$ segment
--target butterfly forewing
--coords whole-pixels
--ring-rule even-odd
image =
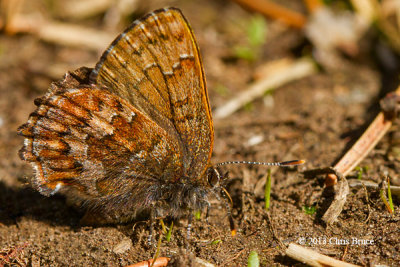
[[[154,11],[142,19],[136,21],[124,32],[117,38],[105,52],[91,74],[91,82],[104,86],[113,93],[127,100],[133,106],[144,113],[166,131],[176,142],[181,148],[175,152],[182,153],[183,162],[184,174],[192,179],[201,179],[210,163],[213,143],[213,127],[202,65],[197,45],[190,27],[179,10],[172,8]],[[171,175],[167,180],[172,181],[179,179],[179,175]]]

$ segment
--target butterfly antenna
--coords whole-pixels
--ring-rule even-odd
[[[223,195],[223,200],[225,204],[228,217],[232,236],[235,236],[237,232],[236,226],[234,220],[232,216],[232,210],[231,206],[232,204],[233,206],[233,202],[231,197],[227,190],[223,187],[218,187],[219,190],[220,188],[220,193],[222,197]],[[217,191],[210,191],[213,192],[216,197],[219,200],[217,201],[221,201],[221,200],[220,196]],[[231,203],[231,204],[230,206],[227,200],[227,198]]]
[[[268,162],[259,162],[241,161],[232,161],[222,162],[215,165],[215,167],[218,167],[223,165],[234,164],[246,164],[257,165],[276,166],[284,167],[300,165],[305,163],[307,161],[303,160],[291,160],[293,161],[275,162],[270,163]]]
[[[231,204],[232,205],[233,205],[233,201],[230,195],[227,190],[223,187],[220,188],[224,191],[224,192],[229,200]]]

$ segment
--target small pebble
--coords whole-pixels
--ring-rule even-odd
[[[117,254],[121,254],[127,251],[132,248],[132,240],[128,238],[124,239],[113,248],[113,252]]]

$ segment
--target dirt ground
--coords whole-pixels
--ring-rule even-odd
[[[171,242],[162,241],[160,255],[172,257],[171,266],[189,266],[196,257],[220,266],[245,266],[250,252],[257,251],[262,266],[300,266],[300,263],[287,257],[278,239],[286,246],[291,242],[311,247],[321,253],[350,263],[367,266],[379,265],[400,266],[400,216],[399,199],[394,197],[395,215],[389,214],[375,189],[352,188],[342,213],[333,225],[326,227],[321,218],[333,199],[333,191],[324,187],[324,176],[304,178],[301,171],[320,167],[333,166],[362,133],[379,111],[379,99],[398,85],[399,63],[396,54],[390,54],[393,64],[389,66],[381,63],[375,53],[378,45],[383,46],[378,39],[379,35],[372,30],[362,41],[360,53],[356,57],[346,58],[342,66],[334,70],[319,69],[317,73],[284,85],[262,98],[254,101],[225,119],[214,119],[215,141],[213,156],[214,163],[230,160],[279,161],[294,159],[306,159],[306,164],[295,168],[273,169],[271,207],[269,213],[265,212],[262,182],[267,172],[266,166],[229,165],[224,168],[231,179],[227,188],[233,199],[233,215],[239,233],[232,238],[224,204],[214,199],[208,222],[203,217],[195,221],[189,246],[185,251],[186,220],[175,221]],[[7,258],[15,265],[42,266],[124,266],[152,258],[156,250],[156,241],[150,249],[145,247],[150,225],[143,221],[103,227],[82,226],[79,222],[83,212],[68,205],[63,196],[44,197],[28,185],[33,173],[30,166],[19,159],[17,153],[24,139],[16,134],[17,127],[26,122],[28,116],[35,108],[33,100],[45,93],[51,82],[60,79],[66,71],[82,66],[93,67],[101,53],[78,47],[63,46],[41,41],[35,35],[25,34],[8,35],[2,32],[0,40],[0,264]],[[152,1],[113,29],[118,33],[135,18],[151,10],[166,6],[180,7],[193,28],[200,47],[207,79],[210,100],[213,111],[247,88],[254,78],[254,73],[266,62],[290,56],[296,58],[305,55],[312,56],[312,47],[301,30],[279,26],[276,21],[266,20],[267,37],[254,61],[236,57],[233,51],[235,45],[245,45],[246,24],[256,15],[245,10],[233,2],[220,0],[194,1]],[[362,174],[362,179],[381,183],[383,173],[390,176],[392,185],[400,185],[397,124],[391,130],[360,165],[369,169]],[[38,6],[26,7],[26,10],[39,8],[44,14],[53,14],[53,19],[68,21],[50,7],[50,1],[38,1]],[[103,15],[94,18],[71,21],[82,26],[103,29]],[[296,10],[304,12],[301,1],[283,1]],[[348,178],[358,177],[355,170]],[[172,221],[166,218],[165,222],[168,226]],[[356,239],[364,244],[354,244]],[[157,234],[161,226],[156,225]]]

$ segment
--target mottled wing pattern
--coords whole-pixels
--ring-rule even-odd
[[[176,175],[182,172],[179,147],[166,131],[125,100],[103,89],[99,89],[95,86],[84,86],[76,88],[53,90],[43,97],[36,100],[37,110],[31,114],[28,122],[19,128],[19,133],[25,137],[24,147],[20,151],[20,157],[30,162],[35,170],[35,183],[39,191],[48,195],[55,192],[64,185],[74,188],[88,196],[97,198],[105,196],[111,198],[130,194],[134,200],[136,194],[144,194],[148,189],[148,184],[153,184],[163,175]],[[144,207],[149,206],[145,198],[141,198],[145,202],[140,204]]]
[[[178,9],[171,8],[156,11],[135,22],[115,40],[105,52],[91,74],[91,82],[107,87],[113,93],[127,100],[135,107],[146,114],[171,135],[175,136],[183,154],[183,162],[184,174],[192,179],[201,179],[210,163],[213,144],[213,127],[204,74],[198,48],[189,24]],[[170,181],[177,181],[181,176],[173,175],[166,178]]]

